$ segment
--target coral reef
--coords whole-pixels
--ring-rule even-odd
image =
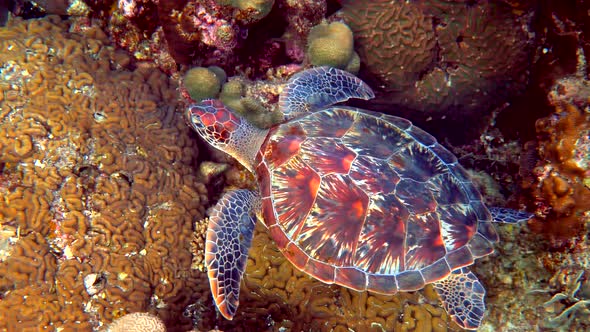
[[[314,66],[329,66],[347,70],[355,73],[359,71],[360,61],[358,55],[354,52],[353,45],[353,35],[351,30],[346,24],[339,22],[322,23],[312,28],[308,37],[308,46],[307,53],[310,63]]]
[[[46,0],[36,0],[34,3],[45,12],[49,14],[64,15],[81,16],[85,16],[89,14],[90,8],[84,1],[80,0],[60,0],[56,1]]]
[[[136,313],[127,314],[117,319],[110,324],[107,329],[107,332],[144,332],[148,331],[153,332],[167,332],[163,322],[159,318],[148,313],[135,312]]]
[[[285,52],[288,58],[293,62],[300,63],[304,60],[309,31],[314,26],[318,25],[324,18],[327,12],[327,5],[326,1],[308,0],[278,0],[278,5],[281,9],[281,14],[286,24],[285,30],[281,38],[284,44]]]
[[[215,1],[221,5],[227,5],[231,6],[238,11],[234,15],[237,19],[243,23],[248,24],[256,23],[257,22],[269,14],[274,4],[275,0],[217,0]]]
[[[528,145],[529,149],[536,150],[538,161],[532,170],[525,170],[528,176],[522,185],[530,191],[534,207],[537,211],[538,222],[531,226],[536,230],[544,233],[555,240],[553,246],[558,247],[582,231],[588,222],[588,213],[590,205],[590,113],[587,108],[590,103],[590,92],[586,75],[587,66],[583,50],[578,49],[578,68],[575,74],[561,78],[555,82],[548,95],[549,101],[554,108],[554,113],[536,121],[538,139]]]
[[[260,127],[267,128],[277,123],[282,120],[282,115],[276,108],[276,104],[278,100],[278,95],[283,82],[279,79],[273,78],[265,80],[252,81],[239,76],[230,78],[228,82],[223,85],[220,95],[220,99],[228,106],[246,117],[250,121]]]
[[[537,214],[543,219],[531,226],[555,239],[565,239],[579,234],[584,225],[585,214],[590,208],[590,188],[587,184],[590,177],[590,172],[588,166],[583,166],[588,160],[588,146],[583,143],[588,141],[590,131],[590,115],[572,104],[562,103],[555,106],[555,113],[537,121],[537,130],[540,137],[537,148],[540,158],[536,166],[532,171],[533,177],[524,183],[524,187],[531,190]]]
[[[195,67],[187,71],[184,76],[183,85],[192,100],[199,101],[204,99],[217,97],[221,89],[221,85],[225,79],[225,74],[221,68],[217,70],[215,69],[200,67]]]
[[[529,14],[514,15],[510,6],[490,1],[406,1],[353,1],[343,0],[340,16],[348,22],[354,34],[356,48],[365,67],[360,74],[378,88],[377,104],[381,104],[384,111],[392,104],[433,114],[465,115],[490,111],[525,88],[533,50],[532,43],[533,35],[527,32]]]
[[[87,331],[98,328],[127,313],[140,311],[155,314],[175,329],[190,330],[194,323],[181,315],[185,307],[200,297],[210,297],[203,274],[190,269],[193,222],[202,218],[207,201],[206,190],[193,174],[198,150],[178,112],[176,88],[163,73],[153,68],[121,69],[130,61],[107,43],[107,36],[98,28],[87,29],[84,34],[69,33],[70,23],[57,17],[24,21],[16,18],[0,29],[0,186],[0,226],[5,248],[0,264],[0,330],[50,329]]]

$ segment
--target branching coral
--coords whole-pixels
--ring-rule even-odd
[[[54,17],[42,20],[14,21],[0,31],[0,169],[0,229],[16,228],[18,235],[7,256],[0,261],[0,330],[44,329],[92,330],[128,312],[153,311],[166,322],[187,330],[192,328],[192,321],[182,317],[183,308],[193,300],[189,294],[209,296],[203,285],[203,275],[190,270],[191,260],[190,246],[194,221],[203,218],[206,190],[193,174],[197,149],[183,120],[176,111],[176,89],[161,72],[149,68],[130,71],[111,68],[124,66],[127,61],[106,44],[107,38],[99,29],[88,29],[85,35],[68,33],[69,23]]]
[[[577,293],[582,293],[580,289],[583,281],[588,282],[587,277],[583,278],[585,271],[583,270],[578,272],[573,276],[569,276],[565,292],[561,292],[556,294],[548,301],[543,305],[547,307],[556,303],[563,302],[567,304],[567,307],[556,316],[547,318],[544,323],[545,327],[554,328],[566,327],[570,325],[572,321],[582,315],[586,316],[590,315],[590,298],[583,298]]]

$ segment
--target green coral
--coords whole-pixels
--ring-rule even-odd
[[[197,101],[209,98],[216,98],[221,89],[221,85],[225,79],[225,74],[221,68],[217,67],[211,67],[207,68],[203,67],[196,67],[188,70],[184,77],[184,85],[191,98]]]
[[[358,56],[354,51],[353,34],[351,30],[345,23],[339,22],[322,23],[312,28],[308,37],[308,47],[307,51],[310,63],[315,66],[328,66],[340,68],[354,72],[358,71],[360,62]]]

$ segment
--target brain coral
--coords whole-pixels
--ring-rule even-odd
[[[177,111],[177,92],[166,76],[153,67],[131,71],[118,68],[129,59],[106,44],[107,37],[99,29],[88,29],[84,35],[68,33],[69,23],[56,17],[45,19],[24,21],[14,20],[0,30],[0,212],[0,231],[9,232],[11,241],[4,241],[4,255],[0,260],[0,330],[43,330],[92,331],[127,313],[141,311],[156,314],[167,324],[186,331],[193,328],[191,320],[182,316],[184,308],[208,291],[201,273],[190,269],[193,222],[203,217],[206,191],[192,173],[198,150],[189,136],[189,130]]]
[[[162,321],[156,316],[146,313],[137,312],[133,313],[127,314],[117,319],[111,323],[108,327],[107,332],[143,332],[147,331],[154,332],[166,332],[166,329]]]
[[[532,54],[532,36],[526,29],[528,15],[516,16],[509,5],[484,1],[440,1],[434,0],[410,1],[354,1],[342,0],[343,7],[340,14],[351,26],[355,39],[355,45],[365,69],[362,74],[380,90],[377,102],[387,105],[396,104],[410,109],[428,112],[457,113],[472,113],[492,109],[524,89],[527,82],[528,70]]]

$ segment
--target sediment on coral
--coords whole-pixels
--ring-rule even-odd
[[[121,69],[130,61],[109,45],[106,35],[98,28],[87,29],[84,34],[69,33],[70,22],[56,17],[25,21],[16,18],[0,31],[0,163],[0,229],[17,229],[8,254],[0,260],[0,330],[47,329],[89,331],[100,327],[125,314],[140,311],[157,315],[174,330],[190,330],[194,322],[182,316],[184,308],[198,298],[210,296],[204,282],[204,274],[190,269],[193,223],[203,217],[207,198],[206,188],[196,178],[194,168],[198,151],[180,114],[176,88],[165,75],[155,68]]]

